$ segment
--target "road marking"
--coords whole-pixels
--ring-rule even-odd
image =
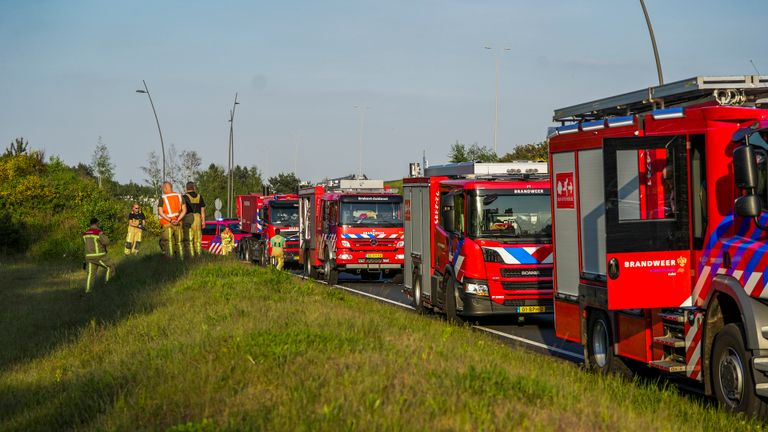
[[[506,333],[493,329],[473,324],[473,328],[493,334],[502,337],[540,348],[580,361],[584,360],[583,355],[575,353],[542,343],[511,334]],[[410,310],[416,310],[413,306],[355,289],[336,284],[331,287],[333,287],[365,296]],[[294,275],[303,279],[310,279],[302,275],[298,275]],[[326,281],[318,280],[314,281],[327,285]]]
[[[521,337],[485,327],[476,325],[473,325],[474,328],[494,334],[503,337],[551,351],[556,353],[562,355],[582,361],[585,359],[582,355],[574,353],[552,346]]]

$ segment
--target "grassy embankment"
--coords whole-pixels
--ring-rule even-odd
[[[83,272],[67,264],[3,261],[0,266],[0,430],[164,430],[501,430],[744,430],[759,426],[751,421],[719,411],[672,389],[591,375],[568,363],[520,349],[512,349],[483,334],[275,272],[217,257],[182,264],[147,255],[121,261],[119,279],[82,299]]]

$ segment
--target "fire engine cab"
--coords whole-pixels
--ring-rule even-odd
[[[344,179],[333,185],[323,184],[299,190],[299,217],[300,262],[304,265],[305,275],[316,278],[321,271],[326,281],[332,285],[337,283],[340,272],[359,274],[364,280],[377,280],[382,276],[396,276],[402,273],[403,259],[403,241],[402,196],[392,189],[385,188],[382,180]]]
[[[413,298],[414,307],[420,311],[427,308],[443,312],[453,321],[460,321],[466,318],[502,314],[552,313],[552,263],[550,189],[546,162],[482,163],[468,162],[428,167],[424,177],[403,179],[405,211],[405,292]]]
[[[768,236],[766,232],[768,197],[768,110],[760,108],[760,98],[768,97],[768,76],[729,76],[725,77],[698,77],[555,110],[554,120],[562,125],[551,130],[549,138],[554,226],[555,326],[558,337],[583,344],[586,364],[597,371],[628,370],[643,364],[701,383],[705,394],[713,395],[728,409],[764,416],[768,410],[768,273]]]
[[[237,196],[236,205],[242,231],[252,235],[241,240],[238,246],[238,254],[244,261],[254,261],[263,266],[268,266],[271,255],[271,245],[270,240],[276,233],[275,229],[280,229],[280,235],[286,239],[284,251],[284,257],[286,264],[298,261],[298,194],[289,194],[261,195],[254,194]]]

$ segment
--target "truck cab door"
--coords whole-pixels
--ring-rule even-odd
[[[606,266],[609,310],[689,306],[692,286],[691,273],[691,255],[689,243],[688,192],[688,175],[685,136],[609,138],[604,140],[604,159],[606,218]]]

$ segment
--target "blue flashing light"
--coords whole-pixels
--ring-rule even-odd
[[[605,127],[605,122],[602,118],[601,120],[590,121],[582,123],[581,127],[582,131],[587,131],[601,129]]]
[[[657,120],[665,119],[680,118],[684,117],[684,109],[681,107],[677,107],[675,108],[670,108],[653,110],[651,113],[652,117]]]
[[[574,123],[572,124],[561,126],[556,128],[558,134],[562,135],[564,134],[568,134],[578,132],[579,128],[579,124],[578,123]]]
[[[619,117],[608,118],[607,121],[608,127],[616,127],[633,125],[635,120],[635,116],[623,116]]]

